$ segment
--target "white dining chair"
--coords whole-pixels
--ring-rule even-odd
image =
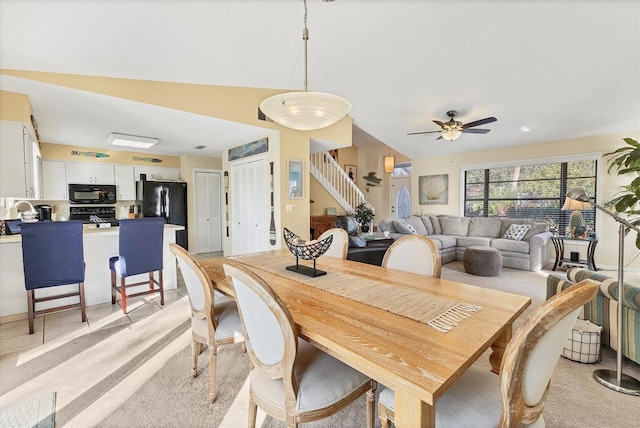
[[[503,356],[499,376],[474,364],[437,401],[435,407],[436,426],[449,427],[516,427],[523,426],[544,427],[543,411],[546,401],[550,380],[567,338],[583,305],[593,299],[597,292],[598,284],[591,280],[585,280],[565,290],[543,303],[516,332],[509,343]],[[391,389],[386,388],[380,391],[378,413],[382,428],[387,428],[395,418],[394,393]]]
[[[245,342],[243,330],[236,304],[233,300],[219,293],[214,291],[212,283],[207,273],[197,260],[182,247],[172,242],[170,249],[177,259],[180,270],[187,289],[191,310],[192,352],[191,376],[197,377],[198,356],[202,351],[203,345],[208,346],[209,358],[209,402],[214,403],[216,396],[217,349],[221,345]]]
[[[322,256],[325,256],[342,259],[346,259],[347,255],[349,242],[349,238],[348,234],[344,229],[340,228],[331,228],[326,231],[319,236],[318,241],[322,240],[331,234],[333,236],[333,240],[329,248]]]
[[[436,278],[440,278],[441,274],[441,260],[439,252],[434,242],[430,238],[420,235],[407,235],[393,242],[386,251],[382,263],[383,267],[419,274]]]
[[[366,393],[367,427],[374,428],[374,391],[377,383],[361,373],[317,348],[298,336],[296,326],[288,309],[269,285],[255,274],[236,265],[224,264],[224,270],[233,285],[242,320],[246,333],[246,345],[252,367],[249,375],[250,389],[249,427],[255,427],[258,406],[271,416],[286,422],[287,427],[296,427],[300,424],[321,419],[336,413]]]

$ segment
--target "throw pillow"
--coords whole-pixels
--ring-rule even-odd
[[[531,226],[531,228],[525,236],[523,240],[528,241],[535,235],[549,230],[549,226],[548,222],[540,221],[526,220],[522,223]]]
[[[416,234],[415,229],[410,225],[404,222],[396,220],[394,220],[393,223],[395,229],[397,233],[410,234]]]
[[[460,217],[447,217],[443,216],[439,218],[442,231],[442,234],[446,235],[465,236],[466,234],[463,229],[462,220]]]
[[[428,231],[425,226],[421,218],[416,216],[410,216],[410,217],[406,219],[406,223],[411,226],[413,227],[417,234],[422,235],[428,235]]]
[[[430,217],[428,216],[422,216],[421,219],[428,233],[426,234],[434,234],[435,232],[435,230]]]
[[[436,235],[442,234],[442,231],[439,218],[438,216],[430,216],[431,221],[434,229],[434,234],[438,234]]]
[[[503,238],[508,239],[520,241],[522,240],[531,227],[531,225],[516,224],[512,224],[507,231],[503,236]]]

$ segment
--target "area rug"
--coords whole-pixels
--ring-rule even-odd
[[[56,393],[52,392],[37,397],[28,401],[0,408],[0,427],[5,427],[20,428],[24,427],[31,428],[54,428],[55,424],[55,413]]]

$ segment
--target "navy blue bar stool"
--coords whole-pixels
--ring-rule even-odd
[[[119,220],[119,255],[110,258],[109,265],[111,272],[112,298],[112,304],[116,304],[116,295],[120,293],[123,313],[127,314],[126,301],[128,297],[143,295],[159,292],[161,299],[161,305],[164,305],[163,276],[163,235],[165,219],[160,217],[152,217],[150,218]],[[148,273],[148,280],[126,284],[126,277]],[[148,283],[149,290],[127,294],[126,289]],[[158,280],[154,279],[154,273],[159,271]],[[119,285],[117,280],[118,276],[120,278]]]
[[[66,222],[45,222],[25,223],[21,224],[21,232],[24,274],[28,303],[29,333],[34,334],[34,317],[45,313],[81,307],[81,316],[82,322],[86,321],[84,288],[85,270],[83,247],[83,227],[81,222],[73,221]],[[44,288],[71,284],[79,284],[78,291],[36,298],[34,290]],[[35,311],[36,303],[79,296],[79,302],[53,308]]]

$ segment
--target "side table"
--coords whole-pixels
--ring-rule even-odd
[[[566,265],[570,265],[587,266],[588,270],[596,271],[598,270],[595,263],[594,256],[595,251],[598,241],[597,237],[576,238],[566,235],[555,235],[550,237],[555,249],[556,257],[554,265],[552,270],[554,271],[564,263]],[[587,260],[581,259],[577,261],[564,257],[564,241],[577,241],[588,242],[587,253]]]

